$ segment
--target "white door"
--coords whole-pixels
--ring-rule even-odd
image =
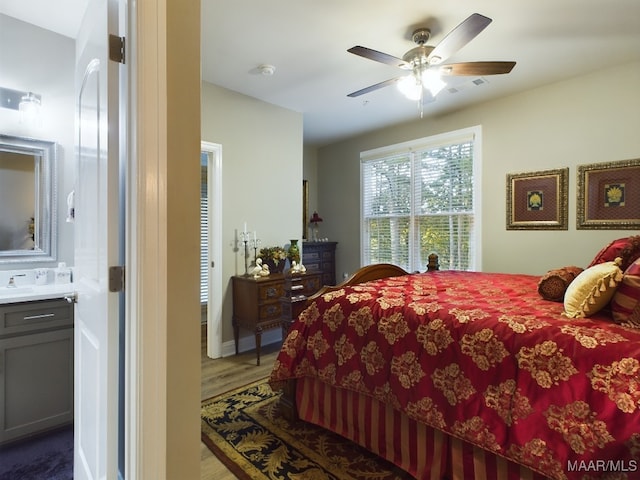
[[[75,264],[74,277],[77,299],[75,310],[74,479],[117,479],[118,400],[118,325],[119,293],[109,293],[108,271],[109,266],[118,264],[119,253],[118,236],[118,153],[119,149],[118,88],[119,64],[108,59],[108,33],[117,34],[118,7],[117,0],[90,0],[77,40],[76,49],[76,149],[77,163],[75,193]]]
[[[202,141],[201,146],[201,153],[206,155],[207,161],[207,201],[208,251],[207,266],[208,271],[207,304],[207,355],[211,358],[220,358],[222,354],[222,252],[221,244],[222,240],[221,232],[222,212],[222,145]]]

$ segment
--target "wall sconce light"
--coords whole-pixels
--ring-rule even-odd
[[[37,122],[40,118],[41,101],[40,98],[31,92],[29,92],[25,95],[23,95],[19,104],[19,108],[21,120],[21,122],[26,123],[32,123]]]
[[[2,87],[0,87],[0,107],[10,109],[16,110],[20,112],[20,119],[21,123],[33,123],[39,121],[40,117],[41,101],[41,96],[32,92],[25,92]]]

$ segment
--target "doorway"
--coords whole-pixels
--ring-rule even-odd
[[[206,311],[207,355],[211,358],[220,358],[222,354],[222,250],[221,246],[222,216],[222,145],[203,141],[201,145],[201,289],[201,298],[202,312]]]

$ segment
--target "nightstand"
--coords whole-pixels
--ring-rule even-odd
[[[232,277],[233,297],[233,323],[236,354],[238,354],[239,332],[241,327],[254,332],[255,338],[257,362],[260,366],[261,338],[263,330],[283,327],[283,305],[282,300],[285,296],[285,288],[286,276],[282,274],[272,274],[266,277],[238,276]],[[294,290],[296,295],[309,296],[321,288],[321,274],[312,272],[307,274],[300,274],[295,277],[302,287]],[[288,312],[289,318],[292,313]]]

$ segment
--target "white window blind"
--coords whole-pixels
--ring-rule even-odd
[[[476,160],[475,147],[478,133],[476,129],[468,129],[444,136],[432,137],[363,153],[361,157],[362,229],[363,264],[390,263],[400,266],[409,271],[426,271],[429,253],[438,253],[441,269],[472,270],[476,268],[476,249],[479,233],[476,223],[474,169]]]
[[[200,235],[200,300],[201,304],[206,304],[208,301],[208,274],[209,270],[208,265],[208,192],[207,184],[208,178],[208,171],[207,167],[208,161],[208,156],[206,152],[201,152],[201,193],[200,206],[201,210],[200,221],[200,226],[201,230]]]

